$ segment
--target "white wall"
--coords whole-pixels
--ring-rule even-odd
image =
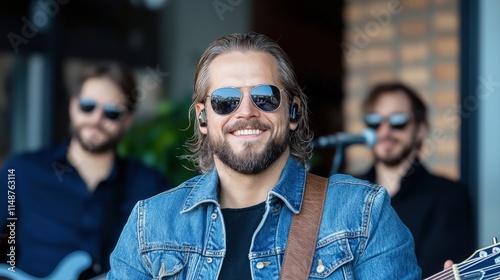
[[[500,0],[481,0],[479,4],[479,40],[478,44],[479,58],[479,75],[476,95],[479,102],[479,137],[478,142],[479,160],[479,187],[478,191],[479,243],[480,247],[490,245],[493,237],[500,237],[500,50],[500,34],[499,30],[500,24]]]

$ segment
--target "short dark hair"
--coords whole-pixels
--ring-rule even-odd
[[[413,116],[417,124],[424,124],[428,126],[427,109],[425,104],[414,89],[400,82],[391,82],[387,83],[381,83],[374,86],[369,93],[365,99],[363,103],[363,110],[366,114],[380,96],[389,92],[401,92],[409,99]]]
[[[101,63],[88,67],[78,81],[76,91],[76,95],[79,95],[82,87],[85,82],[89,79],[94,78],[108,78],[112,81],[121,89],[123,93],[126,98],[126,106],[129,112],[133,112],[136,108],[138,97],[138,91],[136,86],[136,82],[133,74],[131,70],[123,64],[115,62],[109,62],[105,63]]]

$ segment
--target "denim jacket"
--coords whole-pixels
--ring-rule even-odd
[[[111,269],[106,279],[217,279],[225,254],[225,230],[217,194],[218,176],[215,170],[210,173],[193,178],[172,189],[146,200],[139,201],[132,213],[111,256]],[[337,174],[329,178],[327,196],[309,279],[395,279],[400,280],[421,279],[421,273],[414,254],[414,245],[412,237],[390,205],[390,199],[384,188],[346,175]],[[253,279],[278,279],[285,251],[289,229],[293,215],[300,212],[306,176],[306,168],[290,157],[276,186],[267,194],[265,213],[253,237],[248,257]]]

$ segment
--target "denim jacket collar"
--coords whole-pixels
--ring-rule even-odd
[[[294,214],[300,212],[307,173],[304,167],[298,162],[290,156],[285,166],[278,182],[268,194],[268,200],[274,196],[280,198]],[[192,181],[186,183],[190,183],[194,184],[191,191],[184,202],[182,213],[187,212],[195,208],[199,205],[205,203],[213,203],[219,206],[217,191],[219,180],[217,170],[215,169],[208,173],[197,177]]]
[[[270,195],[273,195],[282,199],[285,204],[292,212],[296,214],[300,212],[306,179],[306,175],[307,173],[304,167],[290,156],[277,184],[270,192]]]
[[[187,187],[192,187],[188,184],[193,184],[192,189],[186,198],[183,205],[181,213],[187,212],[195,208],[201,204],[210,202],[219,205],[217,193],[218,183],[219,182],[218,175],[215,169],[210,172],[196,177],[191,180],[187,181],[184,185],[188,185]]]

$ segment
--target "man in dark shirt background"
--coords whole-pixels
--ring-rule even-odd
[[[373,149],[375,163],[367,173],[359,177],[376,183],[385,187],[392,198],[392,205],[405,225],[410,229],[415,241],[415,251],[424,278],[441,271],[446,260],[452,260],[456,263],[464,260],[475,251],[475,227],[470,200],[467,190],[463,185],[431,173],[425,168],[419,158],[419,152],[429,129],[426,106],[414,90],[402,83],[392,83],[380,84],[374,87],[366,98],[363,105],[364,119],[366,125],[376,130],[378,140]]]
[[[0,196],[3,206],[5,201],[9,201],[8,195],[16,195],[9,212],[6,206],[0,210],[2,235],[8,237],[12,228],[7,226],[10,222],[15,222],[15,244],[1,244],[8,246],[8,253],[13,253],[10,246],[14,245],[15,263],[7,262],[8,267],[15,265],[16,272],[20,269],[36,277],[44,277],[52,273],[59,263],[60,267],[69,260],[61,262],[63,258],[76,251],[88,252],[89,267],[69,266],[70,270],[63,273],[66,280],[73,275],[80,275],[81,280],[105,273],[109,268],[109,256],[133,207],[138,200],[152,196],[169,188],[167,181],[160,173],[135,161],[118,158],[115,146],[131,124],[137,99],[137,90],[133,74],[125,66],[115,63],[108,63],[91,67],[79,81],[77,93],[70,99],[69,110],[71,129],[71,137],[61,145],[23,154],[12,156],[3,166],[1,174],[2,178],[12,178],[13,184],[4,184]],[[7,261],[13,259],[7,256]]]

